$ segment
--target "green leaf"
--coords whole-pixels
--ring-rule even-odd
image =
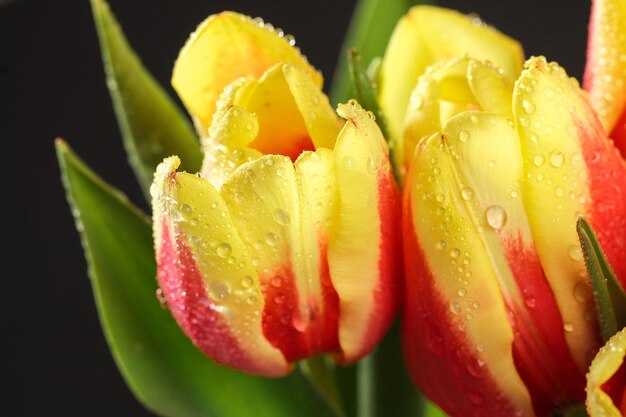
[[[403,358],[400,340],[400,323],[398,319],[379,346],[376,351],[357,364],[357,413],[358,417],[381,417],[392,416],[415,417],[447,417],[444,413],[421,394],[415,387],[407,371]]]
[[[335,104],[346,101],[354,96],[351,86],[348,64],[345,58],[345,51],[355,47],[362,53],[364,62],[369,63],[374,57],[382,56],[386,48],[388,41],[397,22],[412,6],[419,4],[427,4],[432,2],[425,0],[360,0],[355,7],[348,31],[341,49],[330,92],[331,102]]]
[[[65,143],[59,140],[57,144],[57,153],[68,198],[80,232],[101,323],[111,350],[121,372],[134,394],[146,407],[159,415],[177,417],[211,416],[216,417],[311,417],[336,415],[298,370],[284,379],[268,379],[246,375],[217,365],[195,348],[179,328],[169,312],[161,307],[155,295],[157,289],[155,264],[150,219],[130,204],[123,194],[104,183],[73,153]]]
[[[129,161],[146,196],[149,201],[149,190],[156,167],[166,157],[173,155],[179,156],[182,162],[181,169],[196,173],[201,166],[202,156],[196,135],[188,120],[163,89],[145,68],[128,43],[117,21],[104,0],[91,0],[92,9],[101,49],[107,82]]]
[[[599,320],[602,338],[605,342],[619,330],[626,326],[626,294],[617,279],[609,264],[594,232],[585,218],[579,217],[577,223],[577,230],[591,282]]]
[[[347,51],[347,56],[348,68],[354,97],[365,109],[370,111],[374,114],[377,123],[385,137],[387,137],[387,132],[384,118],[378,103],[376,87],[370,78],[363,64],[362,56],[356,48],[352,48]]]

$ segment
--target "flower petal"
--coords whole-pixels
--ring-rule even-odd
[[[594,318],[593,302],[587,291],[587,275],[575,228],[577,217],[582,214],[587,217],[595,230],[611,264],[622,283],[626,281],[626,190],[621,180],[626,176],[626,165],[609,141],[575,80],[569,78],[556,63],[548,63],[542,57],[530,59],[526,64],[526,69],[515,85],[513,109],[524,158],[525,173],[524,199],[533,235],[543,267],[563,317],[568,345],[581,372],[586,371],[591,353],[597,347],[598,331]]]
[[[305,71],[293,65],[279,64],[266,71],[261,78],[248,84],[238,91],[234,104],[256,114],[258,119],[260,128],[257,136],[249,146],[266,154],[271,153],[285,155],[295,161],[302,151],[323,147],[332,149],[340,127],[335,114],[326,97]]]
[[[618,119],[626,112],[626,3],[622,0],[593,0],[589,27],[589,35],[587,55],[587,64],[585,70],[583,87],[589,92],[589,99],[607,133],[612,133],[617,127],[622,131],[626,130],[623,119],[621,127],[618,127]],[[626,156],[626,144],[623,140],[616,144]]]
[[[479,60],[490,61],[497,67],[502,69],[509,78],[515,79],[521,70],[524,57],[520,44],[512,39],[483,24],[475,18],[463,15],[455,11],[428,6],[416,6],[399,21],[388,45],[381,68],[379,101],[386,118],[390,136],[394,144],[401,138],[404,119],[410,95],[418,78],[430,64],[443,60],[447,60],[468,55]]]
[[[159,165],[151,191],[153,198],[154,231],[158,270],[158,281],[164,293],[170,310],[182,329],[201,350],[217,362],[247,372],[271,376],[285,375],[291,369],[280,352],[269,344],[262,332],[261,316],[264,306],[259,279],[222,199],[208,182],[194,175],[175,172],[180,160],[172,156]]]
[[[323,81],[321,75],[311,66],[297,48],[292,47],[288,40],[282,37],[269,25],[258,23],[250,18],[233,12],[224,12],[208,17],[191,35],[175,64],[172,77],[172,84],[191,114],[195,116],[204,131],[209,126],[216,102],[222,90],[236,78],[250,76],[258,79],[267,69],[280,62],[291,63],[304,69],[317,85],[321,86]]]
[[[399,246],[399,194],[392,175],[385,141],[373,118],[354,101],[338,106],[338,113],[347,120],[338,138],[334,156],[336,177],[340,203],[337,228],[329,246],[329,263],[332,280],[340,299],[341,311],[339,330],[339,338],[343,353],[342,362],[354,362],[372,350],[386,332],[397,311],[399,292],[398,284],[401,250]]]
[[[621,371],[624,375],[624,359],[626,355],[626,328],[620,331],[609,340],[600,350],[591,364],[587,378],[587,397],[586,404],[590,417],[618,417],[623,416],[626,409],[626,391],[624,386],[621,387],[621,404],[615,403],[603,388],[613,377]],[[622,412],[616,407],[620,406]],[[621,381],[623,385],[625,381]]]
[[[266,304],[262,316],[264,334],[272,345],[280,349],[289,362],[320,353],[338,351],[337,331],[338,299],[329,277],[326,261],[326,245],[330,223],[325,220],[332,216],[337,199],[332,172],[332,151],[321,149],[314,154],[306,154],[296,165],[286,156],[268,155],[244,165],[235,172],[222,187],[221,194],[228,208],[235,227],[238,231],[259,277]],[[323,222],[313,215],[318,207],[321,218]],[[319,159],[318,164],[313,164],[313,159]]]
[[[514,279],[496,231],[485,224],[484,210],[477,214],[471,200],[485,197],[468,178],[456,165],[454,151],[440,133],[435,133],[419,145],[405,182],[403,207],[406,281],[406,292],[403,331],[404,348],[409,369],[417,385],[450,415],[469,415],[510,416],[519,413],[534,415],[530,394],[517,371],[513,349],[514,335],[508,316],[508,303],[522,297],[517,292]],[[502,200],[513,202],[502,182],[496,190],[502,189]]]

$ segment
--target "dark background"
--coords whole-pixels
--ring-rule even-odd
[[[100,329],[80,244],[62,189],[52,141],[57,135],[66,139],[76,152],[107,181],[125,191],[133,202],[145,208],[145,203],[126,160],[106,87],[88,0],[0,0],[0,78],[2,158],[3,241],[10,249],[2,257],[2,370],[2,382],[11,388],[1,390],[0,416],[150,416],[134,399],[115,367]],[[146,65],[172,95],[169,79],[172,64],[189,33],[209,14],[227,9],[261,17],[295,36],[298,44],[314,66],[322,70],[329,84],[354,1],[325,1],[109,0],[128,37]],[[527,55],[542,54],[563,64],[570,74],[580,78],[583,70],[589,1],[565,1],[443,0],[438,4],[478,14],[488,23],[523,42]]]

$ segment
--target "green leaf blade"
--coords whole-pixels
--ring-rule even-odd
[[[357,3],[345,38],[340,53],[330,92],[331,102],[335,104],[345,102],[354,96],[350,80],[348,64],[345,58],[345,51],[355,47],[361,52],[364,62],[368,63],[376,57],[383,55],[390,37],[397,22],[412,6],[420,4],[429,4],[433,2],[426,0],[362,0]]]
[[[106,338],[119,369],[137,399],[158,415],[177,417],[209,416],[214,417],[318,417],[336,417],[336,414],[300,372],[296,371],[284,379],[268,379],[246,375],[217,365],[196,349],[178,327],[170,313],[162,308],[155,295],[157,284],[150,218],[131,205],[122,193],[113,189],[96,176],[62,141],[57,141],[57,153],[68,200],[76,218],[87,261],[99,315]]]
[[[626,326],[626,295],[610,266],[604,253],[592,228],[585,218],[579,217],[577,224],[577,229],[592,287],[599,320],[602,337],[605,343],[619,330]]]
[[[173,155],[179,156],[182,162],[181,168],[190,172],[198,172],[202,162],[202,154],[196,135],[187,118],[145,68],[129,44],[108,5],[104,0],[91,0],[92,9],[101,49],[107,83],[130,164],[146,196],[149,201],[149,190],[156,167],[166,157]]]

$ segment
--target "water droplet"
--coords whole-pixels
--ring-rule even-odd
[[[157,288],[156,293],[156,297],[158,300],[160,304],[161,308],[166,309],[167,307],[167,301],[164,293],[162,289],[161,288]]]
[[[282,284],[282,278],[279,276],[274,276],[271,281],[271,285],[275,288],[280,288]]]
[[[533,296],[528,296],[527,298],[526,296],[525,303],[526,307],[531,309],[536,307],[536,298]]]
[[[254,283],[254,279],[250,276],[244,276],[241,281],[241,285],[245,288],[250,288]]]
[[[458,248],[453,248],[450,252],[450,256],[453,258],[458,258],[461,252]]]
[[[469,188],[463,188],[461,192],[461,195],[463,199],[467,201],[472,199],[474,194],[473,190]]]
[[[223,301],[227,299],[230,295],[230,287],[227,282],[219,281],[211,281],[208,285],[208,289],[209,293],[215,300],[219,301]]]
[[[284,294],[280,293],[274,297],[274,302],[279,305],[284,303],[285,299],[286,298]]]
[[[564,156],[562,152],[560,151],[555,151],[550,154],[550,163],[553,167],[557,168],[562,166],[564,162]]]
[[[527,114],[531,114],[535,112],[535,105],[531,102],[525,99],[524,101],[523,99],[522,105],[524,109]]]
[[[193,212],[193,208],[190,205],[186,204],[182,204],[180,207],[180,211],[186,216],[190,216]]]
[[[554,90],[548,87],[544,91],[545,96],[549,99],[553,99],[555,96]]]
[[[485,213],[487,222],[492,228],[497,230],[503,228],[507,221],[507,214],[505,210],[500,206],[496,205],[492,205],[486,209]]]
[[[494,160],[490,160],[488,163],[489,168],[495,168],[496,166],[496,161]]]
[[[253,304],[257,302],[257,297],[255,296],[249,296],[248,298],[247,296],[246,302],[249,304]]]
[[[462,308],[459,302],[457,301],[451,301],[450,304],[450,311],[454,314],[459,314],[462,312]]]
[[[441,250],[442,250],[447,247],[447,245],[446,241],[442,240],[441,240],[436,243],[436,249]]]
[[[575,299],[579,302],[584,303],[590,300],[592,296],[591,289],[589,285],[586,281],[579,281],[575,286],[573,291]]]
[[[273,246],[277,245],[280,240],[280,236],[277,234],[272,232],[268,232],[265,236],[265,240],[269,245]]]
[[[579,261],[583,259],[583,253],[581,247],[577,245],[571,245],[568,249],[568,254],[570,258],[574,261]]]
[[[224,258],[228,257],[232,253],[232,249],[231,245],[225,242],[220,244],[216,247],[216,252],[220,257]]]
[[[457,292],[457,293],[460,297],[464,297],[467,293],[467,289],[465,288],[460,288]]]
[[[274,220],[280,225],[284,226],[289,224],[290,222],[290,217],[288,213],[284,210],[279,208],[274,210],[273,215]]]
[[[545,157],[542,155],[538,154],[533,158],[533,162],[535,166],[539,167],[543,165],[545,161]]]
[[[564,331],[568,333],[572,333],[574,330],[574,324],[567,322],[566,321],[563,325],[563,327]]]
[[[464,130],[459,133],[459,140],[464,143],[468,142],[470,138],[470,133],[467,131]]]
[[[342,159],[342,163],[345,169],[353,169],[354,165],[354,161],[352,157],[348,156],[347,156]]]

